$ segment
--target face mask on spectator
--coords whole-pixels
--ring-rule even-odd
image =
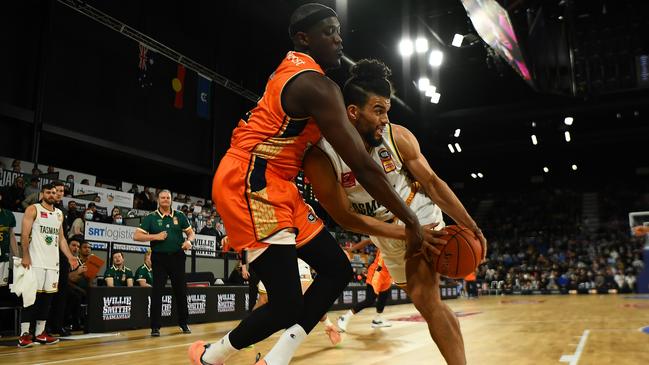
[[[85,217],[86,220],[92,220],[93,218],[93,214],[91,212],[87,212],[89,213],[86,213],[84,217]]]
[[[123,221],[121,218],[117,218],[116,220],[115,218],[115,224],[121,225]]]
[[[187,217],[188,219],[192,219],[193,218],[192,214],[188,214]]]

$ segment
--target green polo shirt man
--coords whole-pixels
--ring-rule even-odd
[[[0,287],[8,285],[8,276],[11,265],[10,261],[12,252],[14,255],[18,255],[17,244],[13,229],[16,225],[15,216],[11,211],[0,208]]]
[[[186,216],[180,211],[171,209],[169,213],[162,213],[160,208],[144,217],[137,230],[149,235],[156,235],[161,234],[157,240],[151,240],[151,248],[154,253],[175,253],[181,250],[181,248],[186,240],[183,236],[183,232],[187,233],[192,228]],[[167,236],[163,238],[165,232]]]
[[[135,279],[136,283],[140,286],[147,287],[151,287],[153,283],[153,277],[151,259],[151,251],[149,250],[145,253],[144,260],[144,264],[139,267],[136,271],[135,275]]]
[[[145,217],[135,232],[133,240],[145,242],[149,240],[152,252],[151,261],[153,272],[150,313],[151,321],[151,336],[160,336],[161,304],[162,291],[166,284],[168,277],[171,281],[173,295],[177,304],[175,307],[178,315],[178,323],[183,333],[188,334],[192,332],[187,324],[188,316],[185,264],[186,257],[185,250],[191,249],[194,238],[194,232],[185,215],[181,212],[171,209],[171,192],[167,190],[161,190],[158,195],[158,209]]]
[[[133,287],[133,273],[131,269],[125,266],[125,264],[122,251],[117,251],[112,254],[113,265],[108,268],[107,269],[104,274],[104,278],[108,287],[120,287],[124,286]]]

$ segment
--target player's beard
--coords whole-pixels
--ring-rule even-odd
[[[380,146],[382,142],[382,138],[376,138],[375,135],[376,131],[377,130],[373,129],[369,131],[368,131],[364,134],[364,138],[367,144],[371,147],[376,147]]]
[[[46,199],[48,198],[43,198],[44,202],[50,205],[54,205],[56,202],[56,198]]]

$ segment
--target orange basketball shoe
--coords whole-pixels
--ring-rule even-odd
[[[333,324],[329,325],[325,325],[325,332],[329,338],[329,339],[334,346],[338,344],[342,341],[342,337],[338,328]]]
[[[202,357],[206,350],[210,345],[206,345],[204,341],[196,341],[190,345],[188,350],[188,354],[190,361],[192,365],[224,365],[224,363],[220,363],[212,364],[205,362]]]

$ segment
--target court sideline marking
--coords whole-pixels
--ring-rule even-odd
[[[576,349],[574,354],[570,355],[562,355],[559,361],[562,362],[566,362],[570,365],[577,365],[590,332],[590,330],[586,329],[588,330],[584,330],[579,343]]]
[[[53,361],[49,362],[45,362],[34,364],[36,365],[57,364],[61,363],[74,362],[82,360],[91,359],[110,357],[120,356],[138,353],[151,351],[156,350],[173,348],[180,347],[188,347],[192,343],[187,343],[185,344],[179,344],[160,347],[154,347],[138,350],[128,351],[124,352],[112,353],[98,355],[88,356],[80,358],[68,359]]]

